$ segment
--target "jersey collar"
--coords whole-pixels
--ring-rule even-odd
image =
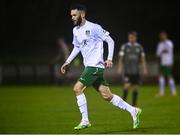
[[[129,41],[128,44],[129,46],[133,46],[132,45]],[[137,41],[134,45],[134,46],[138,46],[138,45]]]

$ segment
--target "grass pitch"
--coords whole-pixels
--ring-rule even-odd
[[[72,86],[42,86],[0,86],[0,133],[24,133],[28,134],[33,133],[38,133],[57,134],[55,133],[63,134],[67,133],[72,134],[98,133],[105,134],[132,133],[138,134],[139,133],[180,133],[180,100],[179,96],[175,97],[171,97],[169,90],[166,91],[166,95],[163,97],[157,97],[155,96],[158,91],[158,86],[142,86],[140,90],[139,101],[139,106],[143,111],[141,117],[141,124],[139,129],[133,130],[131,116],[126,112],[115,107],[109,103],[103,100],[99,94],[91,87],[86,89],[85,93],[87,98],[88,104],[89,115],[92,126],[93,127],[78,131],[73,130],[73,127],[77,125],[80,121],[80,114],[78,108],[76,104],[76,99],[72,90]],[[111,86],[112,92],[122,96],[122,88],[119,86]],[[131,94],[129,94],[128,102],[131,103]],[[180,89],[179,85],[176,89]]]

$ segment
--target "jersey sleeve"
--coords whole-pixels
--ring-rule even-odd
[[[125,45],[122,45],[120,51],[119,52],[119,56],[124,56],[125,52]]]
[[[161,47],[159,43],[156,50],[156,56],[160,56],[161,52],[162,48],[161,50]]]
[[[71,63],[73,59],[77,56],[80,51],[81,50],[77,47],[75,45],[71,53],[66,61],[67,63]]]
[[[108,36],[109,36],[109,32],[105,30],[99,25],[96,24],[95,27],[94,33],[95,32],[94,34],[104,41],[105,41]]]
[[[172,41],[170,39],[169,42],[168,42],[171,48],[172,50],[174,46]]]
[[[75,47],[79,47],[79,42],[78,44],[77,37],[75,35],[74,28],[73,30],[73,39],[72,43]]]
[[[73,40],[72,44],[77,47],[79,47],[76,37],[73,35]]]

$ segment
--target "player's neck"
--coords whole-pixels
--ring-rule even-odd
[[[82,19],[82,21],[80,25],[80,27],[84,25],[85,25],[86,19]]]
[[[169,39],[163,39],[163,42],[167,41]]]
[[[137,42],[129,42],[133,47],[136,43]]]

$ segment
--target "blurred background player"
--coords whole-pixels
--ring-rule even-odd
[[[159,34],[160,41],[157,48],[156,54],[160,59],[160,71],[159,80],[160,96],[162,96],[164,95],[165,87],[165,78],[168,78],[169,84],[171,91],[172,95],[175,96],[176,94],[176,88],[174,79],[172,75],[173,59],[173,45],[172,41],[168,39],[168,35],[167,32],[163,31]]]
[[[133,31],[132,31],[128,33],[128,42],[122,45],[121,49],[119,53],[118,73],[119,74],[125,73],[123,75],[123,80],[124,84],[123,89],[123,100],[127,101],[128,91],[131,86],[132,88],[132,105],[135,106],[137,105],[138,92],[140,80],[140,64],[142,64],[143,72],[144,75],[147,75],[147,70],[145,57],[145,53],[143,48],[137,41],[137,32]]]
[[[54,84],[59,85],[57,84],[61,84],[66,81],[66,78],[63,77],[62,74],[59,74],[59,69],[60,65],[62,65],[64,61],[68,58],[69,54],[69,50],[68,46],[70,46],[70,45],[66,43],[65,39],[62,37],[58,37],[56,43],[58,48],[57,49],[58,52],[57,52],[56,56],[52,59],[51,63],[53,66],[53,80]]]
[[[68,58],[69,54],[69,50],[68,46],[70,46],[65,42],[64,38],[60,37],[57,39],[58,53],[52,61],[54,63],[61,63],[62,65],[62,62],[66,60]]]

